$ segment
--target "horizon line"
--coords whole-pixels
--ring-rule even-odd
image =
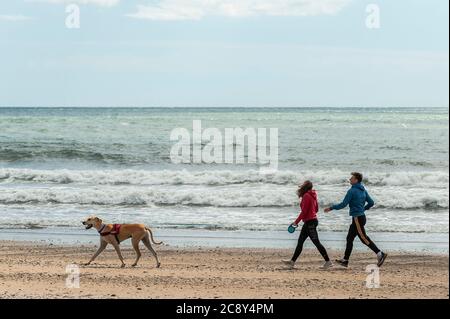
[[[186,108],[209,109],[213,108],[220,109],[231,109],[236,108],[245,109],[245,108],[249,109],[253,108],[264,109],[262,108],[271,109],[315,109],[321,109],[338,108],[342,109],[346,108],[350,108],[357,109],[355,108],[366,109],[379,109],[383,108],[387,109],[400,108],[406,109],[419,108],[441,108],[439,109],[449,108],[449,105],[445,106],[103,106],[50,106],[16,106],[0,105],[0,108],[46,108],[50,109],[61,108],[77,108],[81,109],[96,108],[127,108],[158,109],[165,109],[163,108],[172,109],[177,108],[181,109]]]

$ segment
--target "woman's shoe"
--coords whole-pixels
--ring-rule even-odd
[[[330,261],[326,261],[323,266],[320,267],[321,270],[326,270],[333,267],[334,266],[332,262]]]
[[[291,260],[282,260],[282,264],[283,262],[288,268],[289,269],[293,269],[295,265],[295,262]]]

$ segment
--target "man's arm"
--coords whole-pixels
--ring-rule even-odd
[[[366,197],[367,205],[365,206],[365,210],[370,210],[375,204],[374,200],[371,197],[366,190]]]
[[[334,210],[339,210],[343,209],[348,206],[352,198],[353,193],[351,188],[347,193],[343,201],[339,204],[331,206],[331,209]]]

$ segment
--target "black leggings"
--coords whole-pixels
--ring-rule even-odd
[[[350,227],[347,238],[347,245],[344,259],[349,260],[353,249],[353,245],[354,239],[358,236],[362,243],[369,247],[373,251],[377,254],[381,251],[372,241],[367,235],[364,227],[366,223],[366,216],[365,215],[357,217],[353,217],[353,221]]]
[[[313,243],[317,248],[325,260],[328,261],[330,260],[328,256],[327,252],[323,245],[320,242],[317,230],[318,224],[318,220],[316,219],[306,222],[303,226],[299,238],[297,247],[293,256],[292,261],[296,262],[302,251],[304,243],[308,237],[310,238]]]

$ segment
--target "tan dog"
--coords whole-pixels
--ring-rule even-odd
[[[156,259],[156,267],[159,268],[161,264],[160,263],[157,254],[151,245],[151,242],[156,245],[161,245],[163,242],[154,242],[153,233],[149,228],[142,224],[126,224],[120,225],[104,224],[100,218],[94,216],[86,219],[82,224],[86,226],[86,229],[90,229],[93,227],[100,233],[100,246],[97,252],[93,256],[89,262],[84,265],[89,265],[104,251],[108,244],[112,244],[115,249],[122,264],[121,267],[126,267],[120,249],[120,242],[124,241],[131,238],[133,247],[136,252],[136,259],[132,267],[136,267],[141,256],[141,253],[139,249],[139,244],[141,240],[151,253]]]

